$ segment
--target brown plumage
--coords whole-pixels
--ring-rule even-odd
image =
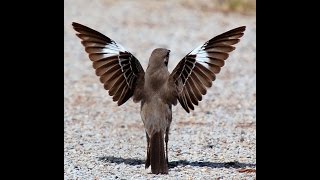
[[[153,51],[149,59],[148,68],[144,71],[139,61],[129,52],[125,50],[123,46],[97,31],[77,23],[72,23],[73,28],[78,32],[77,36],[81,39],[86,52],[89,54],[89,58],[93,63],[93,67],[96,71],[96,75],[100,77],[100,81],[119,106],[126,102],[131,96],[134,102],[141,102],[141,117],[145,127],[147,142],[147,157],[145,167],[148,168],[151,164],[151,171],[155,174],[168,174],[168,147],[169,131],[172,118],[172,105],[177,105],[177,100],[188,113],[202,100],[202,96],[206,94],[208,88],[212,86],[212,82],[220,71],[229,55],[229,53],[235,49],[234,45],[238,43],[245,30],[245,26],[239,27],[226,32],[215,37],[206,42],[189,53],[182,59],[170,74],[167,67],[169,58],[170,50],[162,48],[158,48]]]

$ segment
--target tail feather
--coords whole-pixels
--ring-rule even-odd
[[[161,131],[156,133],[150,138],[150,144],[148,148],[147,157],[146,167],[150,165],[151,165],[151,170],[153,174],[160,174],[158,173],[164,174],[168,174],[168,165],[166,160],[165,159],[166,154],[165,156],[164,141],[163,134]]]

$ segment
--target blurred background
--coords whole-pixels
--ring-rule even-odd
[[[256,5],[254,0],[174,0],[176,1],[164,0],[157,1],[151,0],[137,0],[133,1],[117,0],[94,0],[90,1],[80,0],[65,0],[64,21],[65,25],[64,29],[65,41],[65,65],[68,65],[70,61],[75,60],[78,62],[91,63],[84,59],[84,53],[83,49],[76,40],[76,36],[70,24],[74,21],[83,24],[99,31],[120,43],[138,58],[145,65],[152,50],[158,47],[164,47],[172,50],[170,68],[173,69],[178,61],[195,47],[220,33],[239,26],[246,25],[248,31],[255,30],[255,9]]]
[[[232,52],[213,85],[193,112],[187,114],[180,105],[173,107],[173,120],[169,144],[177,147],[170,147],[172,152],[180,148],[188,148],[191,157],[170,153],[171,160],[185,158],[201,159],[198,155],[210,162],[219,162],[236,161],[255,164],[256,85],[256,2],[251,0],[128,0],[64,0],[64,112],[65,174],[65,179],[87,178],[94,179],[94,175],[110,177],[114,167],[100,161],[95,158],[107,155],[116,154],[123,158],[127,157],[139,159],[144,159],[145,153],[145,136],[139,112],[141,107],[130,100],[119,108],[103,88],[95,74],[91,63],[72,27],[72,22],[77,22],[92,28],[104,34],[122,45],[140,61],[144,69],[146,69],[149,57],[153,49],[163,47],[171,50],[169,65],[170,72],[185,55],[195,48],[213,37],[231,29],[241,26],[247,26],[245,34],[236,46],[236,50]],[[205,148],[210,142],[216,144],[217,152],[215,157],[209,149]],[[241,177],[245,179],[256,175],[248,174],[235,174],[235,177]],[[130,169],[138,174],[144,169],[142,164],[140,169]],[[226,169],[226,174],[234,174],[233,170]],[[121,146],[123,142],[128,142],[128,147]],[[241,151],[237,148],[241,141]],[[203,148],[199,151],[193,148]],[[233,147],[232,142],[236,142]]]

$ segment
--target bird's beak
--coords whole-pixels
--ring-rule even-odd
[[[169,57],[170,53],[170,51],[169,49],[165,59],[165,65],[168,66]]]

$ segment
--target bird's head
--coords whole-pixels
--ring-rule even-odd
[[[163,48],[158,48],[154,50],[153,51],[151,54],[149,61],[149,66],[151,65],[159,67],[160,66],[161,68],[161,65],[166,65],[164,66],[168,67],[169,58],[170,52],[170,50]]]

